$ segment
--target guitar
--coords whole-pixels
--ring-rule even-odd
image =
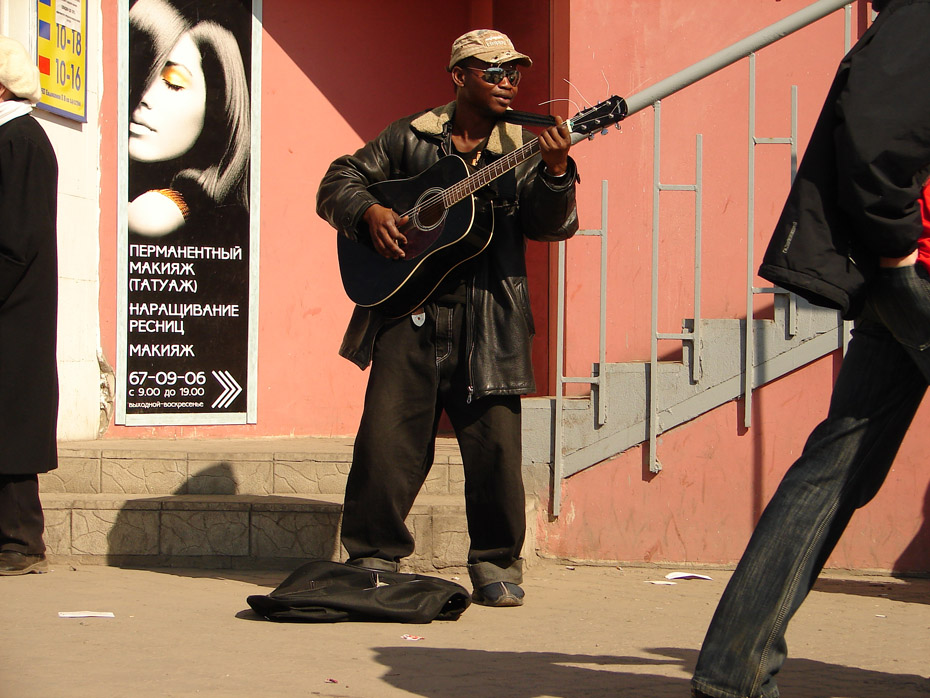
[[[493,211],[486,221],[478,221],[474,197],[475,192],[540,152],[537,138],[470,175],[464,161],[456,155],[447,155],[416,177],[378,182],[368,187],[368,191],[382,204],[410,218],[401,229],[407,239],[403,259],[389,259],[375,252],[366,225],[360,225],[355,241],[340,233],[337,237],[337,250],[343,286],[350,299],[359,306],[376,309],[391,317],[404,316],[420,306],[454,268],[481,253],[489,244],[493,234]],[[580,112],[567,122],[573,143],[596,136],[595,131],[606,132],[606,127],[622,120],[628,111],[623,98],[615,96]]]

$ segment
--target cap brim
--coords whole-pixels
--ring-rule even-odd
[[[489,63],[497,65],[510,62],[516,62],[521,65],[528,67],[532,66],[532,61],[527,55],[514,51],[490,51],[473,54],[474,57]]]
[[[494,65],[498,65],[510,62],[516,62],[521,65],[527,67],[532,66],[532,61],[529,56],[518,52],[509,50],[501,51],[489,51],[486,50],[473,53],[469,53],[458,58],[448,66],[449,72],[456,64],[468,58],[475,58]]]

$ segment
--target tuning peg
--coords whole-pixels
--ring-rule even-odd
[[[587,137],[589,141],[590,140],[594,140],[596,135],[597,134],[592,133]]]
[[[605,127],[601,132],[601,135],[607,135],[609,131],[609,129]]]

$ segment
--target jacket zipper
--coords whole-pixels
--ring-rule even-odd
[[[474,279],[469,284],[466,299],[466,343],[468,347],[467,358],[467,370],[468,382],[466,400],[466,404],[471,404],[475,393],[472,365],[473,361],[474,349],[473,310]],[[444,155],[451,153],[451,120],[444,125],[444,130],[442,140],[440,146],[440,152]]]
[[[466,404],[471,404],[474,396],[474,386],[472,365],[474,352],[473,329],[473,314],[472,310],[473,304],[474,282],[473,280],[469,283],[466,299],[466,343],[468,347],[467,358],[467,370],[468,382],[466,400]],[[440,151],[444,156],[451,152],[450,144],[451,142],[451,121],[444,126],[444,131],[442,141],[440,147]]]
[[[473,309],[474,279],[469,282],[466,300],[466,342],[468,347],[467,362],[468,385],[467,390],[466,404],[471,404],[474,394],[474,384],[472,367],[474,351]]]

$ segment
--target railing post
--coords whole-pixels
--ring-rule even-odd
[[[579,230],[575,236],[600,236],[601,265],[599,327],[599,362],[596,375],[589,377],[567,377],[564,372],[565,288],[566,244],[564,240],[558,244],[557,306],[556,361],[556,384],[553,447],[553,470],[552,515],[557,518],[560,512],[562,493],[561,489],[564,472],[563,434],[564,388],[567,383],[586,383],[592,386],[592,399],[599,427],[607,422],[607,412],[606,333],[607,316],[608,182],[603,179],[601,193],[601,228],[596,230]]]

